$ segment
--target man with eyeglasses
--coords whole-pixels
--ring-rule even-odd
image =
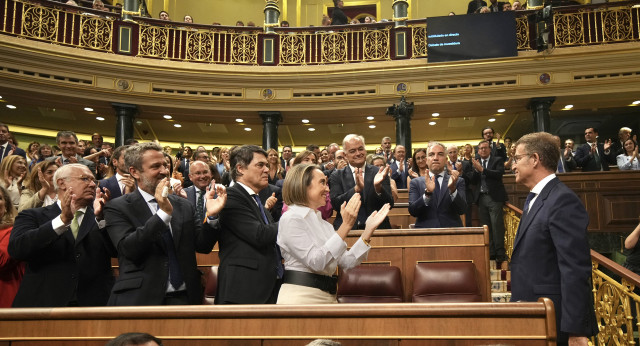
[[[97,189],[93,174],[85,165],[75,163],[62,166],[55,172],[53,179],[54,186],[58,194],[57,202],[47,207],[28,209],[21,212],[16,219],[11,235],[8,250],[12,258],[26,262],[25,275],[13,303],[13,307],[55,307],[78,306],[102,306],[106,305],[114,279],[111,267],[111,258],[117,255],[107,235],[102,210],[109,197]]]
[[[591,263],[590,250],[587,238],[588,214],[579,197],[554,175],[560,155],[560,147],[552,135],[544,132],[526,134],[517,141],[515,156],[512,166],[517,182],[530,190],[523,208],[523,212],[514,242],[511,260],[511,274],[512,301],[536,301],[541,297],[548,297],[554,302],[558,337],[558,345],[588,345],[588,337],[595,335],[598,331],[594,310],[591,279]]]
[[[492,155],[489,141],[480,141],[477,147],[479,158],[472,159],[473,171],[471,180],[473,184],[477,186],[475,192],[474,200],[478,207],[481,224],[489,226],[490,254],[490,258],[499,262],[506,261],[506,257],[504,245],[504,233],[503,208],[504,202],[508,200],[507,194],[502,179],[504,172],[504,158],[499,156]]]
[[[500,134],[495,134],[494,128],[487,126],[482,129],[482,140],[488,142],[491,150],[490,155],[492,156],[501,157],[505,160],[507,159],[507,155],[505,145],[499,143],[500,139]],[[475,148],[476,154],[476,159],[479,159],[479,154],[478,147]],[[494,141],[494,133],[496,138],[496,141]]]
[[[446,154],[444,144],[433,142],[427,147],[427,163],[428,169],[426,175],[411,180],[409,191],[409,211],[411,215],[416,217],[415,228],[422,228],[463,227],[460,215],[465,213],[467,205],[466,201],[464,180],[460,177],[461,171],[453,169]],[[445,167],[450,167],[446,172]]]

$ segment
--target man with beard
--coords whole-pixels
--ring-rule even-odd
[[[117,173],[108,179],[99,180],[99,185],[102,189],[106,188],[110,193],[111,199],[114,199],[128,193],[135,191],[135,182],[129,173],[124,161],[124,152],[130,146],[126,145],[116,148],[111,158],[112,165]]]
[[[130,146],[125,152],[125,163],[138,186],[135,191],[108,203],[105,209],[105,218],[109,235],[118,252],[118,258],[120,273],[111,293],[108,304],[119,306],[146,305],[176,305],[201,304],[203,291],[200,280],[201,274],[197,268],[195,252],[208,253],[212,250],[218,237],[218,220],[208,220],[204,223],[196,215],[194,206],[184,198],[168,193],[170,186],[169,173],[161,147],[153,142]],[[217,190],[217,198],[212,198],[214,191],[210,189],[206,195],[206,212],[209,217],[217,215],[226,202],[226,191],[220,184]]]

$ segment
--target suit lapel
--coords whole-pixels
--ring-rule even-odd
[[[350,190],[350,189],[355,187],[355,184],[354,175],[348,164],[343,171],[345,184],[344,189],[346,191]]]
[[[262,217],[261,212],[255,200],[243,187],[238,184],[234,184],[234,186],[243,197],[246,201],[247,204],[251,206],[261,223],[265,224],[264,220]],[[270,213],[265,212],[268,220],[270,220],[269,215]]]
[[[75,241],[76,244],[80,243],[85,236],[91,231],[95,224],[96,226],[95,215],[91,206],[88,206],[83,217],[82,223],[80,224],[77,237]]]
[[[128,209],[133,211],[133,214],[137,217],[138,221],[138,225],[144,225],[149,218],[153,215],[147,203],[142,196],[138,189],[134,189],[136,190],[132,193],[125,196],[130,196],[129,203],[130,204]]]
[[[554,178],[546,185],[537,197],[534,203],[530,208],[526,216],[521,222],[518,229],[514,243],[513,249],[515,250],[519,242],[522,238],[535,218],[537,213],[542,209],[550,192],[555,186],[559,182],[558,178]]]
[[[449,175],[445,172],[444,172],[442,180],[440,187],[440,195],[439,195],[437,200],[438,202],[438,206],[442,204],[444,197],[448,194],[444,192],[447,188],[449,177]]]
[[[182,198],[174,195],[169,195],[169,198],[172,203],[174,210],[172,214],[171,220],[170,225],[171,223],[171,231],[175,246],[179,244],[182,233],[183,217],[184,217],[181,211],[175,212],[178,207],[178,203],[176,203],[176,198]]]

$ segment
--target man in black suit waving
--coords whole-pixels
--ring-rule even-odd
[[[184,305],[201,303],[203,291],[197,266],[195,253],[210,253],[218,237],[218,220],[196,218],[194,206],[184,198],[167,193],[170,186],[169,173],[161,147],[154,143],[144,143],[127,148],[125,152],[125,163],[132,177],[136,180],[138,187],[135,191],[109,202],[105,208],[105,218],[109,235],[118,252],[118,258],[120,273],[111,293],[108,304],[119,306],[144,305]],[[210,190],[205,197],[207,201],[206,210],[208,216],[215,216],[222,208],[226,200],[226,193],[222,186],[218,186],[216,199],[212,198],[214,191]]]
[[[11,258],[26,262],[26,273],[13,303],[13,307],[55,307],[78,306],[105,306],[114,280],[111,265],[111,256],[115,257],[115,251],[106,233],[102,219],[102,208],[107,197],[97,190],[92,172],[84,165],[75,163],[62,166],[55,172],[53,180],[58,196],[58,201],[48,207],[27,209],[20,213],[16,219],[10,238],[8,249]]]
[[[256,145],[244,145],[233,150],[230,157],[231,177],[235,184],[228,189],[228,202],[220,214],[221,232],[219,242],[219,250],[220,264],[218,272],[218,284],[215,304],[267,304],[276,302],[282,278],[283,270],[280,252],[276,244],[278,225],[266,211],[258,195],[268,184],[268,174],[267,153]]]
[[[347,202],[356,192],[361,194],[362,203],[357,220],[354,225],[353,229],[364,229],[367,217],[374,211],[379,210],[384,204],[389,203],[392,208],[394,204],[389,181],[389,166],[379,168],[372,165],[366,165],[366,152],[364,139],[361,135],[349,134],[343,139],[343,146],[348,165],[342,169],[335,170],[330,177],[330,196],[332,205],[337,214],[333,228],[338,229],[342,223],[342,217],[339,210],[343,202]],[[389,229],[391,226],[388,217],[380,224],[379,229]]]
[[[504,158],[492,155],[489,141],[481,141],[478,145],[478,149],[479,159],[472,159],[474,169],[472,177],[472,181],[477,187],[475,191],[475,201],[478,205],[481,224],[489,226],[490,252],[490,258],[498,261],[502,261],[506,260],[504,244],[504,235],[503,206],[505,201],[507,201],[507,194],[502,179],[504,172]]]
[[[616,158],[611,150],[611,140],[607,140],[603,143],[598,143],[598,130],[595,128],[587,128],[585,131],[585,137],[586,143],[577,148],[574,158],[578,166],[582,167],[582,172],[601,171],[609,171],[609,164],[616,164]]]

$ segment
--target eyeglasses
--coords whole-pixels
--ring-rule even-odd
[[[514,164],[517,164],[522,158],[526,157],[530,157],[532,155],[530,154],[525,154],[521,155],[515,155],[513,161]]]
[[[96,184],[97,186],[98,182],[94,177],[79,176],[81,177],[69,177],[67,178],[72,178],[80,180],[84,183],[86,184],[90,184],[92,182]]]

